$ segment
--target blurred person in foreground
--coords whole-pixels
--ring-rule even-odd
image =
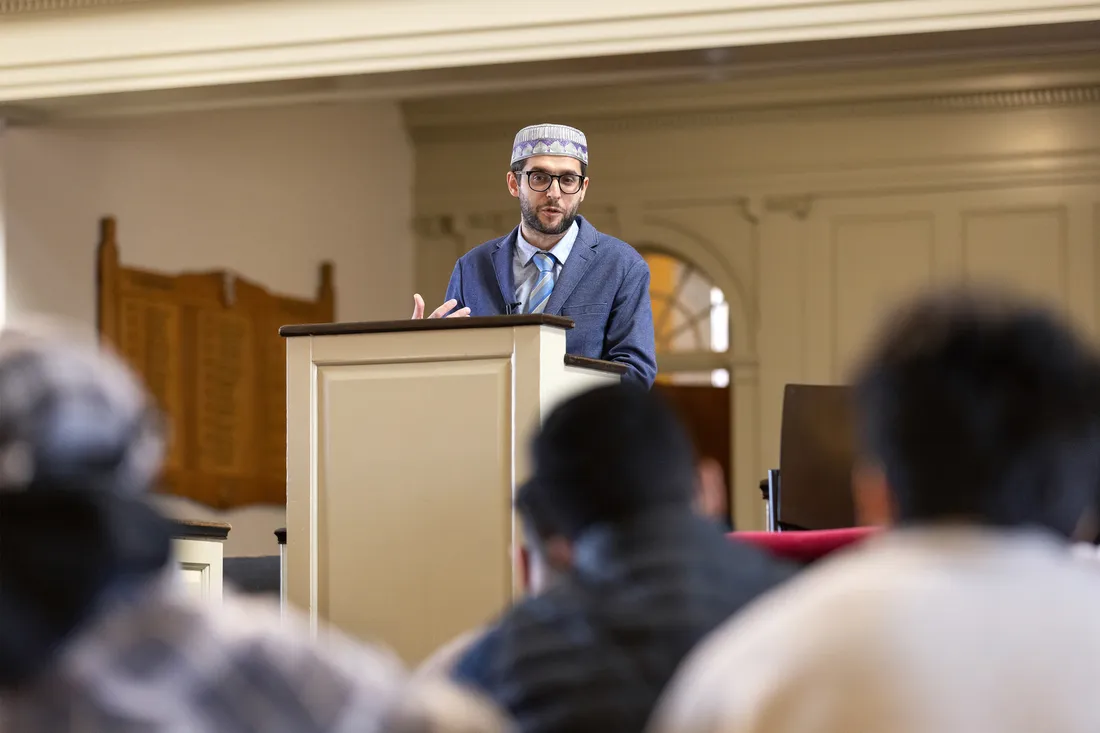
[[[560,523],[553,516],[552,498],[540,491],[534,482],[529,482],[516,491],[515,508],[523,529],[524,554],[527,592],[534,596],[542,593],[568,574],[572,559],[572,546],[560,529]],[[481,627],[463,633],[437,650],[417,671],[418,676],[451,674],[456,663],[464,657],[467,668],[476,668],[483,663],[480,658],[493,653],[499,632],[491,628]],[[712,458],[703,458],[698,463],[694,506],[698,514],[712,520],[724,529],[728,523],[725,476],[720,464]]]
[[[924,295],[899,311],[875,342],[854,383],[863,460],[854,475],[855,501],[865,523],[893,527],[811,569],[718,631],[683,665],[650,727],[656,733],[734,731],[738,733],[1015,733],[1094,733],[1100,729],[1100,710],[1093,701],[1100,672],[1100,577],[1069,551],[1071,537],[1093,526],[1100,480],[1100,356],[1061,319],[1043,307],[1001,294],[955,291]]]
[[[277,608],[227,595],[222,605],[205,605],[185,597],[171,552],[172,527],[146,497],[159,472],[165,443],[161,420],[142,389],[120,361],[93,346],[10,330],[0,331],[0,730],[28,733],[66,731],[276,732],[494,730],[497,717],[482,702],[439,687],[409,686],[397,660],[323,631],[315,641],[298,618],[280,618]],[[454,707],[456,727],[439,727],[439,707]]]
[[[628,384],[590,390],[563,403],[549,416],[533,442],[533,477],[528,489],[544,503],[571,549],[567,568],[549,588],[514,605],[457,664],[453,677],[494,699],[525,733],[636,733],[643,728],[655,701],[680,661],[703,636],[750,601],[788,577],[790,569],[749,546],[730,542],[714,522],[700,515],[694,504],[697,477],[694,450],[684,427],[658,395]]]

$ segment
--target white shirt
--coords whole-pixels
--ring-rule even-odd
[[[515,302],[521,304],[517,313],[522,313],[527,304],[527,299],[538,280],[540,274],[537,266],[532,260],[535,254],[541,250],[528,242],[522,235],[522,227],[518,232],[513,257],[513,272],[515,287]],[[555,284],[559,278],[564,264],[570,253],[579,233],[579,226],[575,220],[561,239],[549,251],[555,261],[553,268]]]
[[[803,573],[722,626],[691,655],[668,688],[651,724],[650,733],[1095,733],[1100,730],[1100,707],[1095,700],[1100,667],[1100,573],[1073,555],[1065,543],[1040,532],[997,532],[970,528],[890,531]]]

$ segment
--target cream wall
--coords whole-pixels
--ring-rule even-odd
[[[412,153],[397,106],[391,102],[229,112],[213,112],[60,127],[8,128],[0,139],[0,168],[5,184],[6,304],[9,321],[42,312],[95,326],[95,254],[98,218],[110,214],[118,218],[121,258],[125,264],[174,272],[191,269],[228,268],[283,294],[314,297],[320,261],[330,258],[335,264],[338,319],[345,320],[400,318],[408,316],[413,282],[412,203]],[[226,549],[227,555],[274,554],[278,550],[272,530],[285,523],[284,508],[253,508],[222,515],[184,501],[173,501],[173,508],[189,519],[221,519],[234,525]]]
[[[716,85],[582,90],[550,103],[535,119],[525,115],[521,95],[410,103],[405,109],[417,147],[418,289],[441,293],[455,255],[514,226],[518,215],[503,186],[511,135],[524,123],[547,120],[576,124],[589,134],[592,182],[583,210],[596,225],[637,245],[657,244],[693,261],[712,276],[731,302],[731,352],[712,365],[731,369],[733,389],[735,510],[739,528],[762,527],[763,509],[757,485],[768,468],[777,467],[782,391],[787,382],[844,382],[851,362],[886,308],[917,287],[964,278],[992,278],[1021,287],[1063,307],[1089,332],[1100,337],[1100,89],[1100,56],[1046,65],[1042,75],[1024,59],[973,67],[849,72],[781,79],[748,79]],[[463,187],[447,187],[438,170],[463,171]],[[1021,83],[1065,79],[1057,85],[1027,88]]]

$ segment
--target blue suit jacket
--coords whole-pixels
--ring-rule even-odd
[[[623,379],[651,387],[656,374],[655,344],[649,288],[650,276],[647,264],[639,253],[623,241],[599,232],[582,217],[577,217],[579,232],[572,250],[563,267],[544,312],[567,317],[575,321],[575,327],[566,332],[567,353],[622,363],[630,369]],[[448,286],[446,300],[457,299],[457,308],[469,307],[471,316],[509,315],[517,311],[512,261],[519,227],[508,235],[479,245],[457,261]]]

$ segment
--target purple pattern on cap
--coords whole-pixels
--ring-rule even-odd
[[[574,128],[562,125],[550,124],[539,124],[527,127],[519,131],[514,140],[511,160],[513,164],[520,160],[539,155],[552,155],[572,157],[588,165],[588,148],[585,134]]]

